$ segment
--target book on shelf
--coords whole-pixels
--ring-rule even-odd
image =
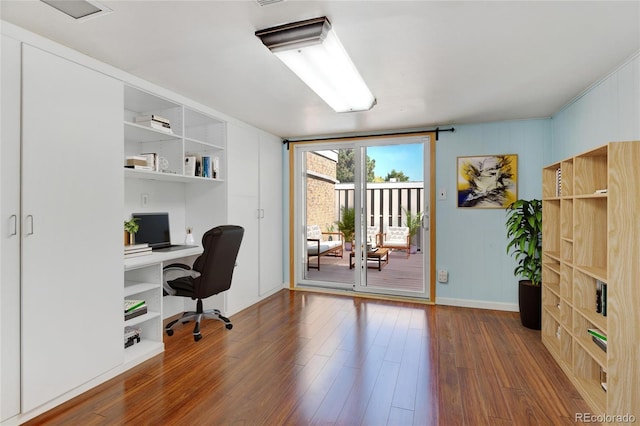
[[[158,115],[152,114],[150,115],[146,115],[136,116],[134,119],[136,123],[141,122],[155,121],[156,122],[168,125],[170,126],[170,120],[164,117]]]
[[[138,253],[145,253],[153,251],[151,247],[144,247],[146,248],[129,249],[125,248],[124,253],[125,255],[129,254]]]
[[[219,174],[219,157],[215,156],[213,157],[212,158],[212,173],[211,177],[215,179],[218,178]]]
[[[144,166],[148,165],[147,163],[147,159],[143,156],[126,156],[125,159],[125,165],[130,166]]]
[[[210,156],[202,156],[202,177],[211,178],[212,176],[212,160]]]
[[[136,165],[125,165],[124,167],[129,169],[140,170],[150,171],[154,171],[154,168],[150,166]]]
[[[142,330],[139,328],[128,326],[126,326],[124,330],[124,347],[126,348],[131,346],[136,343],[139,343],[141,339],[141,334]]]
[[[124,247],[125,251],[130,250],[136,250],[145,248],[149,248],[149,244],[147,243],[135,243],[137,244],[133,244],[125,245]]]
[[[142,153],[141,156],[145,158],[146,162],[146,165],[150,167],[155,171],[159,171],[159,167],[158,154],[156,153]]]
[[[124,258],[128,258],[137,257],[141,256],[150,255],[153,253],[151,249],[147,250],[144,250],[132,252],[125,252],[124,254]]]
[[[597,346],[605,352],[607,352],[607,342],[600,339],[595,336],[592,336],[592,339]]]
[[[606,342],[607,341],[607,337],[605,333],[600,330],[596,328],[590,328],[586,330],[588,331],[588,333]]]
[[[136,317],[143,315],[147,313],[147,308],[146,304],[142,306],[124,314],[124,317],[125,321],[129,320]]]
[[[124,252],[127,253],[137,252],[144,251],[148,251],[152,250],[152,246],[151,248],[148,243],[141,243],[139,244],[135,244],[125,245],[124,248]]]
[[[598,189],[593,192],[596,194],[606,194],[608,191],[608,189],[604,188],[606,189]]]
[[[137,122],[136,124],[165,132],[170,134],[174,134],[170,126],[154,121],[140,121],[142,122]]]
[[[143,306],[146,304],[145,300],[131,299],[124,299],[124,313],[130,312]]]

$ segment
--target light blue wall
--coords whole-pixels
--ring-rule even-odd
[[[438,191],[445,188],[448,199],[436,201],[436,268],[449,270],[449,279],[447,284],[438,283],[436,289],[436,303],[517,310],[517,279],[512,275],[516,263],[506,254],[505,209],[480,209],[458,208],[456,200],[457,156],[518,154],[518,198],[541,198],[541,170],[543,166],[544,154],[550,147],[550,119],[542,119],[455,126],[456,132],[442,134],[436,145],[436,187]]]
[[[595,85],[581,97],[564,108],[552,117],[552,148],[546,164],[556,162],[604,144],[608,142],[631,140],[640,140],[640,55],[636,55],[624,65]]]

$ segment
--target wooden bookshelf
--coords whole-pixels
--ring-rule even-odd
[[[550,165],[543,169],[542,193],[543,197],[543,300],[542,341],[595,413],[605,413],[612,416],[632,415],[640,419],[640,263],[640,171],[640,142],[614,142]],[[597,300],[596,288],[599,280],[607,286],[606,315],[596,310]],[[607,353],[598,347],[587,332],[587,328],[598,328],[607,335]],[[607,378],[607,392],[600,385],[601,371],[605,371]]]

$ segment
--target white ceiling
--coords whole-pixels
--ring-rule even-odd
[[[302,1],[290,0],[261,7],[254,1],[103,1],[114,13],[78,22],[37,0],[1,1],[0,18],[32,31],[282,137],[297,137],[406,129],[529,118],[548,117],[640,50],[640,2],[636,1],[532,1],[493,2],[477,1]],[[371,111],[340,114],[334,112],[268,51],[254,35],[255,30],[319,16],[328,16],[336,32],[377,99],[377,104]]]

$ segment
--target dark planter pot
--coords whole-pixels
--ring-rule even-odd
[[[521,322],[523,326],[532,329],[537,330],[541,330],[541,310],[542,306],[541,291],[541,286],[533,286],[529,280],[521,280],[519,283],[519,305]]]

